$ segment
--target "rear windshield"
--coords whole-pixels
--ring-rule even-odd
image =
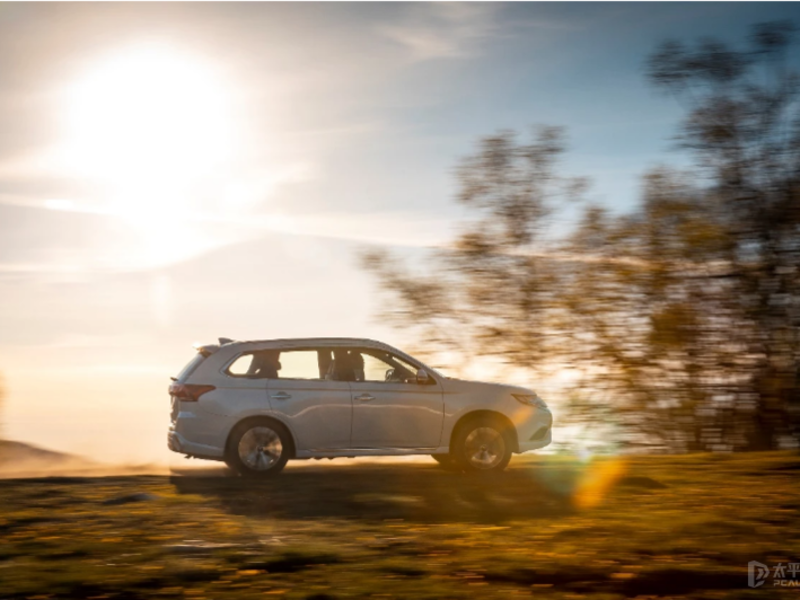
[[[180,372],[176,378],[177,383],[183,383],[189,376],[199,365],[205,358],[202,353],[197,353],[190,361]]]

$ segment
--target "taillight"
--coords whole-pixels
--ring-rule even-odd
[[[182,401],[187,402],[196,402],[204,394],[215,389],[215,386],[211,385],[185,384],[174,383],[169,386],[169,394]]]

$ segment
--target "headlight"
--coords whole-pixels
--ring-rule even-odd
[[[523,404],[543,408],[547,408],[546,404],[539,396],[535,394],[512,394],[513,397],[518,401]]]

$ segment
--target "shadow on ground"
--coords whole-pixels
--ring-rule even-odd
[[[449,472],[439,467],[420,464],[358,465],[349,466],[311,466],[287,470],[278,476],[267,480],[254,480],[237,477],[173,476],[170,480],[179,494],[192,494],[215,498],[227,511],[239,515],[294,519],[348,518],[379,521],[390,519],[425,522],[469,522],[494,523],[511,520],[547,518],[573,514],[572,492],[578,473],[571,469],[519,468],[492,475],[471,475]]]

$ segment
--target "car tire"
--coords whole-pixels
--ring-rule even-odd
[[[452,440],[451,453],[454,461],[462,471],[473,473],[496,473],[504,470],[510,461],[512,452],[513,437],[508,425],[502,419],[492,416],[469,419],[459,426]]]
[[[230,435],[225,458],[226,464],[244,477],[264,478],[276,475],[283,469],[293,452],[293,444],[291,436],[286,428],[281,424],[271,419],[255,419],[242,422],[236,426]]]
[[[452,471],[459,470],[459,468],[452,456],[449,454],[434,454],[430,456],[444,469]]]

